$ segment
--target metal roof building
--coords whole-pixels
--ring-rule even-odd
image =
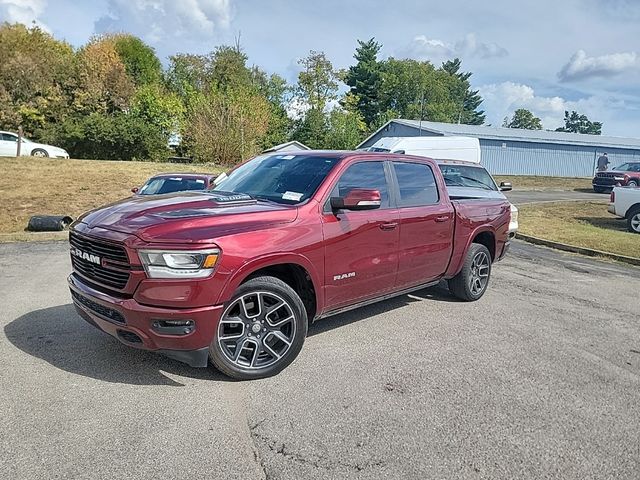
[[[613,166],[629,161],[640,161],[640,139],[569,133],[539,130],[529,130],[432,122],[412,120],[395,119],[388,122],[358,146],[367,148],[383,137],[432,136],[466,136],[479,138],[483,165],[494,175],[526,175],[547,176],[590,177],[594,174],[597,158],[606,151]]]

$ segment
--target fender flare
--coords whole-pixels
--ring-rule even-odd
[[[229,278],[219,295],[216,304],[223,304],[230,300],[237,288],[253,273],[261,269],[282,264],[294,264],[304,269],[309,275],[315,292],[317,312],[320,312],[324,304],[324,293],[321,278],[313,264],[308,258],[301,254],[289,253],[274,253],[255,258],[244,264]]]
[[[497,237],[495,229],[488,225],[482,225],[473,230],[472,232],[468,237],[465,245],[459,260],[453,269],[451,264],[448,269],[448,277],[452,277],[458,274],[462,268],[467,253],[474,239],[480,234],[487,232],[493,235],[494,239],[494,257],[497,253]],[[496,260],[493,257],[492,262]]]

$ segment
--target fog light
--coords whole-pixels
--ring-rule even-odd
[[[186,335],[192,333],[195,329],[195,324],[194,320],[182,319],[180,320],[154,320],[152,324],[152,329],[158,333],[168,335]]]

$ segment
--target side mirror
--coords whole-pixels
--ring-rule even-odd
[[[509,182],[501,182],[499,187],[500,191],[512,191],[513,188],[511,183]]]
[[[135,194],[136,193],[140,190],[139,189],[138,187],[135,187],[131,189],[131,192]]]
[[[381,196],[379,191],[377,190],[354,188],[349,191],[344,197],[332,197],[330,201],[333,210],[351,210],[355,211],[376,209],[380,207],[381,203]]]

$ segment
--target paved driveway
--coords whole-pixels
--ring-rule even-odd
[[[491,288],[480,302],[469,304],[454,301],[442,288],[428,289],[314,324],[299,360],[275,378],[251,382],[231,382],[212,370],[193,369],[160,356],[128,348],[84,323],[73,311],[64,280],[70,269],[65,244],[0,245],[0,289],[2,301],[0,324],[0,479],[86,478],[133,479],[161,478],[254,479],[356,478],[556,478],[560,479],[611,478],[637,479],[640,468],[640,324],[637,313],[640,270],[583,259],[519,243],[506,260],[495,267]]]

